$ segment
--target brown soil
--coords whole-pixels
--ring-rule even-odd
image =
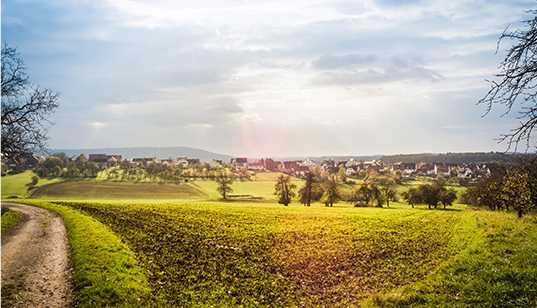
[[[3,203],[1,207],[6,207],[19,213],[20,218],[18,224],[1,237],[1,285],[2,307],[72,307],[74,302],[72,278],[73,272],[69,257],[69,246],[65,224],[61,217],[56,213],[40,208],[21,204]]]

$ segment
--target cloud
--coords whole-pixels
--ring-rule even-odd
[[[376,84],[384,84],[401,81],[422,81],[437,82],[445,78],[438,72],[427,68],[422,64],[414,59],[410,60],[406,60],[395,56],[388,65],[384,69],[375,68],[377,69],[355,70],[333,71],[325,72],[312,78],[312,83],[316,85],[353,85]]]
[[[200,147],[238,154],[256,148],[282,155],[286,151],[308,155],[324,151],[363,154],[396,151],[439,151],[420,144],[419,140],[456,140],[457,144],[473,146],[477,137],[485,138],[491,123],[480,124],[481,119],[473,104],[488,86],[483,80],[491,77],[502,58],[503,49],[495,56],[497,38],[508,23],[521,20],[529,16],[523,11],[534,7],[534,0],[512,2],[500,1],[420,1],[367,0],[359,1],[302,0],[296,1],[204,1],[200,2],[107,0],[103,1],[6,1],[2,2],[2,36],[11,46],[17,46],[27,64],[32,81],[61,92],[61,106],[51,120],[57,123],[50,130],[51,144],[61,148],[76,147],[85,140],[104,145],[179,145]],[[476,116],[475,132],[458,133]],[[88,135],[96,127],[105,127],[108,133]],[[442,122],[443,130],[434,126]],[[494,149],[495,143],[484,143]]]
[[[348,67],[352,66],[356,64],[369,63],[376,61],[377,56],[372,54],[365,55],[361,54],[348,54],[342,56],[324,55],[315,60],[313,64],[316,67],[320,69],[330,69],[344,67]]]
[[[210,108],[212,109],[211,111],[226,113],[243,113],[244,111],[239,105],[239,104],[238,100],[232,97],[222,97],[224,98],[217,99],[215,103],[216,103],[214,107]]]

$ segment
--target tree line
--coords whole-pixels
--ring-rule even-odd
[[[322,182],[311,172],[306,174],[304,178],[304,185],[296,193],[297,185],[292,180],[291,176],[281,175],[277,180],[274,193],[277,197],[278,203],[288,207],[294,197],[298,197],[298,201],[305,206],[309,206],[314,202],[320,202],[325,204],[325,206],[331,206],[340,201],[345,201],[355,205],[355,207],[364,207],[371,206],[382,207],[385,205],[389,207],[390,202],[397,202],[401,196],[408,204],[413,206],[417,204],[425,204],[432,208],[436,208],[440,205],[446,206],[451,205],[457,200],[457,194],[454,189],[445,187],[446,181],[443,177],[439,176],[433,184],[423,184],[416,187],[411,187],[408,191],[404,192],[400,196],[397,191],[397,185],[401,183],[397,175],[379,175],[375,171],[367,173],[369,174],[360,185],[350,190],[345,191],[341,189],[336,176],[330,177]],[[224,191],[227,192],[232,182],[225,182],[222,180],[219,184],[217,191],[224,196]]]
[[[497,162],[514,162],[518,155],[508,154],[500,152],[490,152],[484,153],[457,153],[435,154],[404,154],[383,156],[379,159],[386,164],[392,164],[400,162],[407,163],[424,163],[428,164],[433,163],[451,163],[456,164],[473,163],[475,164]]]
[[[83,152],[73,160],[64,153],[56,153],[41,160],[33,170],[40,177],[90,178],[96,178],[100,173],[111,180],[130,181],[172,182],[187,181],[190,179],[209,179],[214,180],[222,177],[241,180],[251,180],[251,174],[245,167],[237,168],[225,165],[221,166],[213,166],[207,163],[202,163],[196,164],[189,168],[184,168],[179,164],[172,162],[153,163],[143,160],[135,164],[126,159],[117,162],[117,166],[101,170],[96,163],[88,160]]]
[[[522,155],[512,164],[500,164],[491,169],[491,173],[477,182],[475,186],[469,187],[462,197],[463,202],[472,206],[487,208],[491,210],[513,210],[517,213],[518,217],[522,217],[536,207],[537,203],[537,155]]]

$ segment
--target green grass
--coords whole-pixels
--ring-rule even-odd
[[[18,212],[12,210],[8,210],[6,211],[2,210],[1,221],[1,233],[3,234],[10,230],[11,228],[17,224],[19,220],[19,216]]]
[[[79,200],[90,199],[95,200],[102,199],[111,200],[115,199],[124,200],[133,200],[148,199],[152,200],[159,199],[183,199],[198,198],[202,197],[207,198],[208,194],[190,184],[184,183],[176,184],[160,183],[145,183],[113,181],[104,181],[88,179],[86,180],[73,180],[60,182],[41,186],[33,190],[29,196],[32,198],[38,198],[68,200]]]
[[[71,251],[71,261],[75,270],[74,277],[77,307],[146,307],[159,299],[151,298],[145,273],[138,265],[134,253],[118,237],[99,222],[92,218],[68,207],[48,202],[23,200],[22,203],[38,206],[52,210],[60,214],[66,223]]]
[[[440,270],[433,273],[426,279],[416,284],[374,297],[368,301],[366,306],[373,307],[448,307],[534,307],[537,300],[537,233],[536,222],[534,218],[517,219],[513,213],[478,211],[471,211],[466,218],[466,222],[458,226],[457,243],[454,247],[455,255]]]
[[[230,195],[250,196],[250,198],[259,198],[265,200],[275,200],[276,196],[274,195],[274,191],[275,181],[259,181],[255,180],[249,181],[245,181],[235,180],[231,186],[233,191]],[[222,197],[216,192],[217,184],[215,181],[207,180],[196,180],[191,183],[196,186],[205,191],[209,193],[211,199],[218,199]]]
[[[73,251],[78,250],[76,265],[78,300],[82,306],[109,306],[125,301],[125,306],[190,307],[433,307],[533,307],[537,299],[537,221],[530,216],[520,220],[510,213],[467,210],[464,205],[456,204],[446,210],[428,210],[426,206],[411,207],[403,203],[390,203],[390,208],[355,208],[349,203],[340,202],[331,207],[316,203],[307,208],[295,202],[286,207],[276,204],[273,193],[276,173],[259,173],[249,181],[233,183],[234,195],[251,195],[237,202],[220,200],[214,181],[206,180],[191,181],[186,185],[193,191],[166,193],[166,189],[179,187],[183,184],[127,183],[102,180],[94,181],[68,181],[43,187],[54,187],[54,194],[42,193],[50,202],[30,201],[63,213],[70,231],[77,230],[77,236],[69,235]],[[399,192],[406,190],[410,186],[399,186]],[[459,192],[465,188],[455,187]]]
[[[465,211],[437,211],[415,210],[398,205],[390,209],[366,208],[357,209],[344,204],[330,208],[318,205],[308,208],[298,205],[283,207],[274,203],[240,204],[221,202],[186,204],[161,203],[153,204],[64,202],[63,206],[83,211],[102,222],[127,242],[149,272],[149,282],[155,298],[165,298],[169,306],[221,307],[226,306],[257,307],[261,306],[282,307],[309,307],[357,305],[371,293],[387,291],[395,287],[413,283],[425,277],[452,254],[454,227],[466,215]]]
[[[16,197],[17,198],[24,198],[28,193],[28,189],[32,186],[31,183],[32,182],[31,177],[35,174],[30,170],[25,171],[25,172],[14,175],[7,175],[1,178],[1,192],[2,198]],[[58,178],[41,178],[36,186],[42,186],[48,184],[60,182],[64,179]]]

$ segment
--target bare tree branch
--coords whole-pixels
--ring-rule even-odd
[[[1,141],[2,153],[6,157],[16,161],[21,157],[37,149],[44,149],[46,146],[48,128],[53,124],[48,119],[59,105],[58,99],[60,94],[49,89],[44,89],[36,85],[31,84],[26,73],[26,67],[15,48],[8,47],[5,42],[2,46],[1,74],[2,86],[1,106],[2,110],[1,119]]]
[[[519,143],[526,142],[526,152],[531,145],[531,138],[537,124],[537,103],[536,99],[537,95],[536,89],[537,85],[536,79],[537,75],[537,16],[532,19],[524,21],[527,26],[523,29],[518,29],[514,31],[509,31],[507,27],[500,37],[498,44],[505,39],[509,39],[515,41],[512,47],[508,51],[506,57],[499,66],[500,72],[494,76],[501,79],[499,82],[487,80],[491,85],[489,92],[477,103],[486,105],[485,117],[490,112],[494,104],[505,105],[506,111],[502,116],[510,113],[512,109],[520,105],[519,117],[519,126],[511,130],[509,133],[501,135],[500,142],[507,141],[509,151],[514,145],[514,151],[517,151]],[[537,14],[537,11],[532,10],[528,13]]]

